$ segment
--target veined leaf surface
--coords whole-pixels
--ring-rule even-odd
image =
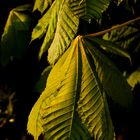
[[[78,115],[76,112],[77,102],[76,104],[78,93],[77,94],[78,72],[78,60],[77,55],[78,51],[76,47],[72,47],[67,50],[67,51],[63,56],[53,68],[48,78],[46,88],[33,108],[33,109],[29,117],[28,127],[28,131],[37,139],[39,135],[43,132],[44,133],[47,140],[51,140],[52,139],[56,140],[61,139],[75,139],[77,140],[82,139],[80,140],[88,139],[89,135],[87,131],[84,130],[84,126],[80,123],[79,118],[77,122],[76,120]],[[34,116],[38,116],[35,119]],[[41,129],[38,127],[40,125]],[[43,129],[44,131],[41,130]]]
[[[35,0],[33,10],[34,11],[38,10],[39,11],[42,13],[52,4],[54,0]]]
[[[79,45],[81,53],[82,61],[82,69],[81,82],[81,86],[80,97],[78,103],[78,112],[82,121],[83,124],[85,124],[92,137],[97,140],[112,140],[115,138],[114,135],[114,131],[113,126],[110,115],[107,102],[106,96],[103,88],[100,82],[96,71],[95,66],[89,52],[88,51],[88,44],[84,43],[84,40],[82,39],[80,40],[79,41]]]
[[[88,39],[93,40],[91,41],[98,43],[96,44],[100,45],[101,48],[108,52],[109,52],[122,56],[128,58],[131,62],[131,58],[129,54],[127,54],[129,53],[125,51],[127,50],[125,50],[117,44],[116,45],[114,41],[114,44],[112,41],[101,39],[103,38],[92,37],[88,37]]]
[[[111,0],[71,0],[70,3],[71,9],[73,10],[74,14],[81,18],[82,18],[89,21],[89,20],[95,18],[93,19],[97,19],[101,18],[102,13],[108,8],[110,1]]]
[[[53,3],[42,19],[41,18],[38,24],[33,31],[32,35],[32,39],[41,38],[46,32],[46,36],[40,50],[39,54],[39,58],[41,58],[42,54],[48,50],[48,61],[52,64],[56,63],[57,61],[69,46],[74,37],[75,37],[78,30],[79,22],[79,18],[84,17],[82,18],[89,19],[93,18],[97,19],[100,18],[100,17],[102,13],[108,6],[110,2],[110,0],[104,0],[106,1],[101,0],[99,1],[95,0],[93,1],[89,0],[75,1],[64,0],[60,0],[58,1],[54,1]],[[43,23],[47,22],[46,23],[46,24]]]
[[[49,9],[39,21],[35,28],[33,29],[32,36],[32,40],[34,40],[38,38],[40,38],[45,34],[46,34],[43,42],[39,52],[39,60],[42,56],[44,52],[45,53],[49,48],[48,55],[48,62],[49,60],[50,64],[54,64],[58,59],[64,52],[68,47],[75,36],[77,32],[79,24],[79,18],[73,14],[67,1],[60,0],[58,1],[54,1],[50,8]]]
[[[48,14],[48,15],[50,19],[50,20],[48,19],[49,22],[48,23],[46,19],[44,19],[46,18],[40,19],[45,21],[47,22],[48,25],[46,32],[46,34],[42,45],[39,52],[39,58],[40,60],[44,52],[45,53],[47,51],[51,44],[54,38],[56,30],[58,19],[58,14],[62,3],[60,2],[62,1],[55,1],[50,9],[52,11],[49,11],[50,13],[47,12],[46,14]],[[44,23],[43,27],[46,23],[44,21]]]
[[[53,18],[51,17],[53,12],[55,12],[54,8],[55,9],[57,9],[53,7],[56,7],[56,2],[54,2],[50,8],[48,10],[42,17],[38,22],[34,29],[33,28],[32,35],[32,41],[36,39],[40,39],[46,32],[48,28],[49,24]]]
[[[77,32],[79,24],[79,18],[76,18],[78,17],[74,15],[70,8],[68,3],[66,2],[65,1],[61,8],[59,12],[57,25],[55,35],[52,43],[48,51],[48,62],[49,60],[50,64],[54,64],[58,59],[64,52],[68,47],[75,36]]]
[[[103,11],[106,10],[110,2],[110,0],[88,0],[71,0],[69,1],[65,1],[62,7],[58,16],[58,22],[57,24],[55,36],[53,41],[49,49],[48,56],[48,62],[49,60],[50,64],[54,64],[64,52],[68,47],[70,43],[75,36],[77,32],[79,23],[79,18],[81,18],[81,17],[87,20],[89,20],[93,18],[97,19],[100,18]]]
[[[115,102],[128,109],[132,106],[132,100],[133,100],[130,88],[128,84],[120,72],[116,67],[111,61],[110,59],[109,59],[95,47],[92,46],[92,42],[85,40],[85,44],[88,45],[88,49],[94,61],[95,67],[96,65],[96,70],[98,74],[98,76],[106,92],[114,101]]]
[[[81,38],[77,37],[61,58],[58,61],[54,66],[48,77],[47,81],[46,88],[43,92],[33,108],[30,114],[28,124],[28,132],[32,134],[35,138],[37,140],[39,135],[43,132],[47,140],[53,140],[51,139],[57,140],[62,139],[77,140],[87,140],[93,137],[97,139],[106,140],[112,140],[114,137],[114,131],[112,123],[108,109],[108,107],[104,91],[102,87],[98,81],[97,73],[89,61],[89,53],[87,48],[85,44],[84,45],[80,43]],[[90,123],[94,125],[89,125]],[[87,115],[84,114],[87,112]]]
[[[105,34],[103,37],[105,40],[111,40],[111,41],[116,43],[117,44],[121,47],[127,50],[135,50],[137,47],[138,49],[140,37],[139,26],[138,27],[136,26],[135,28],[135,24],[131,26],[125,26],[119,29],[117,29]]]

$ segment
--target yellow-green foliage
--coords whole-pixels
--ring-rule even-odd
[[[89,38],[85,38],[81,36],[77,36],[71,44],[71,45],[64,54],[53,67],[49,75],[45,89],[38,100],[33,107],[29,117],[28,126],[28,132],[32,134],[36,140],[37,140],[40,134],[43,133],[47,140],[67,139],[72,140],[87,140],[93,137],[98,140],[111,140],[115,139],[114,130],[111,119],[106,98],[106,94],[112,98],[115,102],[127,108],[131,107],[132,99],[131,92],[129,87],[126,82],[123,78],[121,74],[108,58],[101,53],[92,43],[92,42]]]

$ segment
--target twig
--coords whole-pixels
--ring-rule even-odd
[[[122,27],[132,23],[136,21],[140,20],[140,17],[136,17],[138,18],[133,19],[118,25],[112,26],[111,28],[103,30],[104,31],[97,32],[92,34],[88,34],[83,37],[92,37],[99,36],[111,31]]]

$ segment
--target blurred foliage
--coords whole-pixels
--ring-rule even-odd
[[[14,115],[15,115],[13,111],[15,99],[15,95],[14,91],[13,94],[10,89],[7,89],[9,88],[5,86],[1,86],[0,89],[0,127],[4,127],[2,126],[6,124],[4,123],[8,123],[6,122],[8,121],[12,123],[15,121]]]
[[[140,69],[139,67],[136,71],[132,72],[128,78],[127,79],[127,80],[129,84],[132,88],[133,90],[135,86],[140,83]]]
[[[5,66],[11,61],[14,59],[18,59],[22,57],[25,53],[30,40],[30,35],[31,17],[31,6],[29,5],[23,5],[25,6],[20,6],[11,10],[5,26],[4,31],[1,38],[1,52],[0,60],[2,65]],[[9,50],[8,52],[6,51]]]

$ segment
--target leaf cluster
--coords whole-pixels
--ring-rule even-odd
[[[39,92],[40,96],[33,107],[29,116],[27,128],[28,132],[33,135],[35,140],[37,140],[41,134],[44,134],[46,140],[56,140],[60,139],[79,140],[89,140],[92,138],[99,140],[111,140],[116,139],[114,125],[110,113],[109,102],[108,97],[114,102],[127,110],[131,109],[133,101],[131,90],[139,80],[135,78],[138,74],[132,74],[135,76],[130,76],[126,69],[122,71],[127,73],[128,80],[125,78],[112,60],[115,58],[127,59],[133,64],[134,59],[130,56],[139,52],[139,42],[140,34],[139,30],[140,26],[139,21],[139,17],[131,21],[125,23],[120,24],[117,19],[113,20],[111,12],[116,13],[112,10],[112,6],[118,10],[123,9],[131,17],[137,14],[134,7],[139,2],[134,0],[132,5],[129,1],[111,0],[34,0],[34,6],[24,5],[13,9],[10,13],[1,38],[0,47],[0,60],[2,67],[7,65],[15,60],[22,60],[25,56],[31,46],[35,41],[41,41],[38,51],[38,61],[42,61],[42,59],[47,59],[49,66],[44,68],[39,80],[34,87],[34,91]],[[33,21],[37,11],[40,13],[37,23],[33,26]],[[134,73],[139,73],[139,68],[138,70]],[[115,24],[119,24],[112,27]],[[99,30],[104,30],[100,32]]]

